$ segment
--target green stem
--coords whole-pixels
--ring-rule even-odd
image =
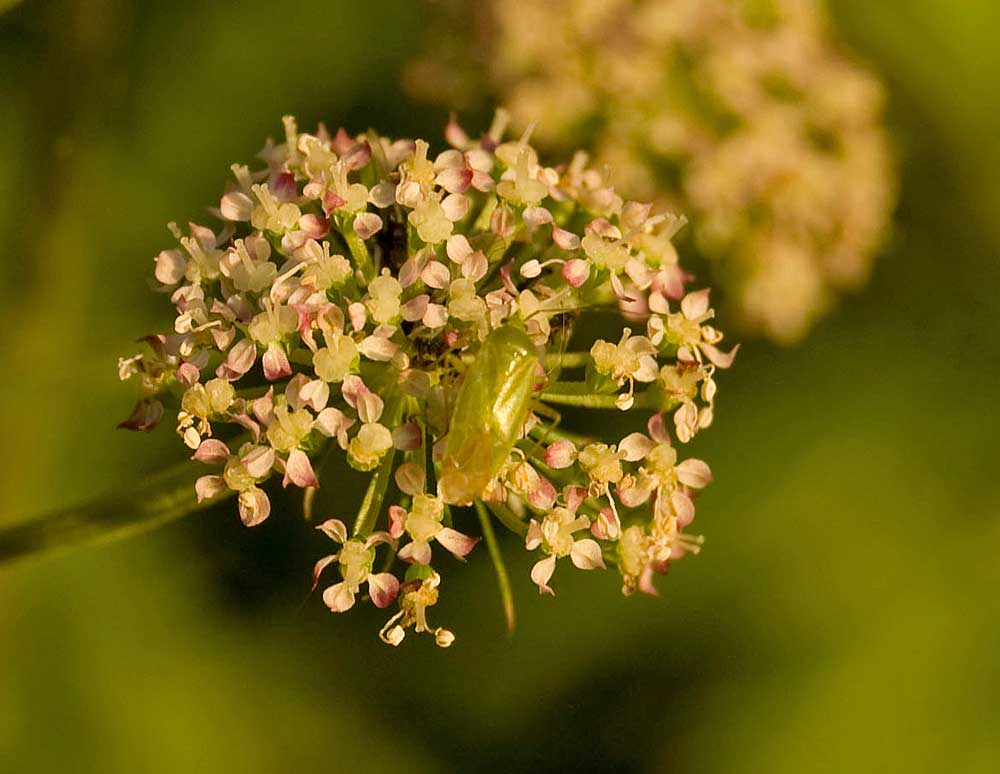
[[[596,409],[617,409],[616,400],[618,396],[614,394],[610,395],[598,394],[579,394],[544,391],[536,395],[537,399],[551,404]],[[640,396],[636,396],[635,406],[640,407]]]
[[[356,538],[365,538],[372,532],[379,514],[391,478],[394,465],[395,449],[390,449],[385,455],[373,475],[360,508],[352,530],[352,536]]]
[[[366,286],[376,277],[376,269],[364,240],[359,237],[350,226],[344,228],[342,235],[347,244],[352,256],[361,272]]]
[[[565,352],[563,353],[550,353],[545,355],[544,360],[545,369],[549,369],[554,367],[565,368],[579,368],[584,367],[590,362],[591,356],[589,352]]]
[[[501,503],[489,502],[487,506],[492,514],[510,531],[522,537],[526,535],[527,529],[527,525],[514,514],[505,504]]]
[[[188,461],[147,479],[141,484],[124,492],[112,494],[83,504],[47,513],[30,520],[0,528],[0,564],[45,553],[51,553],[89,544],[108,542],[144,532],[204,508],[235,494],[229,490],[212,499],[198,503],[194,488],[195,481],[203,471]]]
[[[367,537],[373,530],[380,512],[393,473],[396,449],[391,447],[377,467],[366,492],[353,527],[352,536],[358,538]],[[381,420],[389,427],[395,427],[401,417],[403,409],[403,400],[397,397],[386,401]]]
[[[477,500],[475,506],[481,529],[496,575],[506,622],[508,634],[512,634],[515,627],[515,610],[513,596],[510,581],[489,515],[483,503]]]

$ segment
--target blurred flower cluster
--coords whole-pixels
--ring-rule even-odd
[[[833,46],[820,0],[495,0],[473,4],[436,0],[441,12],[425,58],[412,64],[406,79],[412,93],[451,106],[475,107],[483,99],[508,105],[516,128],[537,122],[536,143],[546,151],[585,147],[612,170],[615,185],[626,194],[671,206],[691,217],[699,251],[716,263],[718,276],[744,325],[786,344],[801,338],[841,291],[862,285],[886,231],[895,192],[892,165],[882,121],[882,85]]]
[[[439,596],[441,553],[464,559],[481,538],[466,534],[463,518],[492,540],[491,518],[516,532],[539,558],[530,575],[547,594],[557,561],[565,556],[578,568],[618,567],[625,591],[653,592],[651,577],[701,543],[684,531],[694,517],[693,497],[712,477],[704,461],[680,458],[669,433],[683,443],[711,424],[716,393],[715,370],[729,366],[735,352],[723,353],[706,290],[689,291],[670,238],[683,221],[653,212],[650,205],[623,201],[580,153],[563,166],[543,167],[527,136],[503,142],[507,116],[500,110],[489,132],[473,142],[454,121],[446,129],[449,149],[431,156],[427,142],[335,132],[304,133],[286,116],[284,143],[267,142],[259,171],[234,164],[232,183],[212,212],[220,225],[170,226],[180,245],[155,257],[155,280],[177,309],[172,332],[145,338],[149,351],[120,361],[120,377],[136,381],[141,397],[124,427],[147,431],[162,419],[167,405],[176,411],[176,430],[196,462],[216,469],[196,482],[200,500],[235,492],[242,522],[258,526],[272,511],[264,483],[276,475],[285,487],[301,487],[308,519],[317,487],[344,485],[334,478],[319,481],[317,461],[332,453],[371,478],[351,528],[340,518],[328,518],[317,526],[338,548],[315,565],[314,585],[331,565],[340,574],[322,596],[332,612],[349,610],[363,592],[381,609],[397,601],[399,609],[381,632],[382,640],[398,645],[407,628],[431,632],[440,646],[451,644],[451,632],[428,624],[426,612]],[[631,433],[609,445],[560,428],[558,405],[648,414],[648,433]],[[620,309],[643,330],[625,329],[619,342],[595,341],[589,351],[568,351],[574,322],[585,309]]]

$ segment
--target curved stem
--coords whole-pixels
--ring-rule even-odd
[[[203,471],[186,460],[185,462],[147,479],[140,485],[125,492],[112,494],[83,504],[47,513],[30,520],[0,528],[0,564],[89,544],[107,542],[140,533],[202,509],[235,494],[230,489],[210,500],[198,502],[194,487],[195,481]]]
[[[508,634],[512,634],[514,630],[516,621],[513,596],[510,581],[489,515],[483,503],[477,500],[475,503],[475,507],[486,546],[495,570],[506,622]]]
[[[510,531],[522,537],[526,535],[527,529],[527,525],[516,516],[505,504],[501,503],[490,502],[486,504],[492,514]]]

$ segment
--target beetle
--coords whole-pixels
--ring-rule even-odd
[[[458,505],[470,505],[495,476],[506,461],[520,436],[530,410],[539,361],[536,346],[522,329],[506,324],[489,333],[466,375],[457,396],[448,434],[439,483],[439,494],[446,503]]]

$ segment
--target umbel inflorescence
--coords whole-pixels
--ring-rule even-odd
[[[445,135],[451,148],[431,157],[428,142],[299,130],[291,117],[285,117],[285,143],[265,145],[260,171],[234,164],[234,180],[213,212],[219,226],[170,227],[180,245],[155,257],[155,278],[177,308],[172,332],[145,338],[150,351],[120,361],[121,377],[137,381],[141,397],[124,427],[147,431],[163,417],[166,403],[176,407],[176,430],[196,462],[212,469],[195,484],[199,499],[237,492],[239,516],[247,526],[259,525],[272,513],[265,481],[303,489],[307,517],[317,487],[338,487],[338,480],[318,480],[316,460],[328,454],[345,455],[349,465],[372,476],[354,521],[330,518],[317,526],[337,547],[315,565],[314,580],[337,574],[322,596],[332,612],[347,611],[364,592],[380,609],[399,603],[380,636],[397,645],[408,627],[433,632],[439,645],[450,645],[452,633],[429,625],[425,612],[438,598],[443,553],[464,559],[481,539],[454,528],[463,508],[474,508],[486,540],[493,541],[491,519],[519,534],[537,559],[530,576],[545,594],[560,558],[584,570],[616,566],[625,591],[653,592],[652,576],[700,546],[701,539],[684,532],[694,517],[693,495],[711,479],[708,464],[680,455],[670,436],[684,443],[712,422],[717,368],[728,368],[734,355],[720,350],[707,290],[690,291],[670,239],[682,221],[620,198],[581,153],[561,167],[542,166],[526,136],[502,142],[506,118],[501,111],[488,133],[474,142],[452,121]],[[605,444],[559,427],[558,405],[646,413],[649,429]],[[632,322],[617,341],[595,341],[589,351],[569,351],[574,323],[584,309],[620,308]]]
[[[783,343],[800,339],[840,292],[863,284],[886,231],[895,188],[882,112],[883,86],[834,45],[821,0],[490,0],[481,4],[432,0],[452,13],[441,18],[451,32],[435,30],[426,57],[410,69],[412,91],[450,105],[500,101],[509,107],[515,129],[538,121],[537,146],[548,151],[584,146],[613,170],[615,186],[629,195],[668,203],[690,216],[699,250],[716,264],[718,278],[747,325]]]

